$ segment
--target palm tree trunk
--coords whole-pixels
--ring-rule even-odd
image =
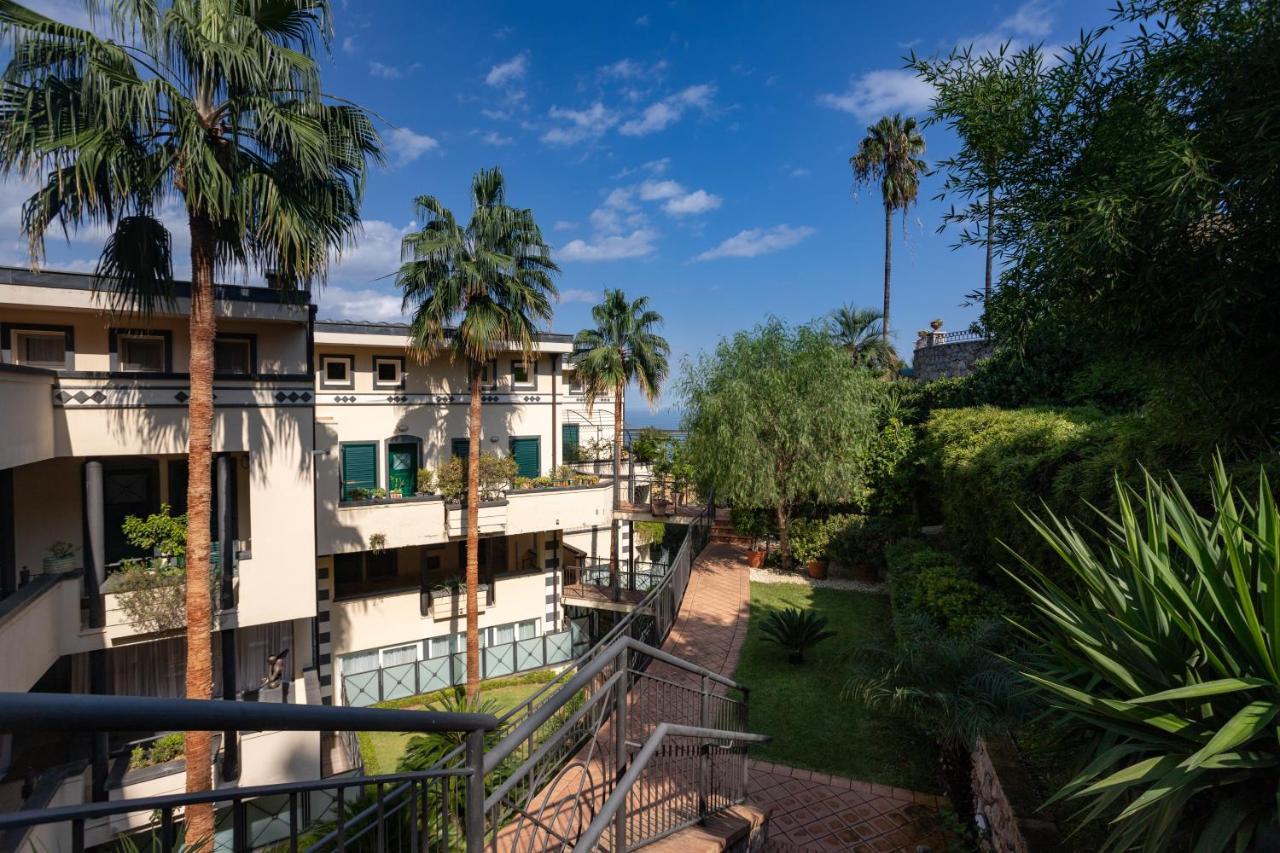
[[[994,218],[994,184],[988,186],[987,205],[986,255],[985,264],[985,280],[983,310],[985,314],[989,307],[992,294],[993,240]]]
[[[216,325],[214,294],[214,227],[208,216],[193,213],[189,216],[192,268],[191,303],[189,318],[190,350],[188,415],[189,425],[187,502],[186,581],[187,657],[185,683],[187,699],[212,699],[210,550],[211,536],[211,469],[213,414],[213,348]],[[193,793],[211,789],[212,744],[210,731],[185,733],[186,791]],[[211,845],[214,829],[213,804],[186,807],[186,843],[196,849]]]
[[[882,338],[887,347],[890,343],[890,319],[891,269],[891,248],[892,220],[893,208],[891,204],[885,203],[885,242],[884,265],[884,289],[882,331]]]
[[[469,438],[467,480],[466,531],[467,539],[466,562],[466,658],[467,663],[466,694],[469,701],[478,696],[480,676],[480,656],[478,636],[478,588],[479,580],[478,561],[479,539],[478,528],[480,451],[482,406],[481,401],[481,377],[482,363],[473,360],[471,367],[468,434]]]
[[[623,395],[625,386],[618,382],[614,390],[614,430],[612,472],[613,479],[614,509],[620,509],[620,486],[621,452],[623,429]],[[619,521],[615,512],[611,526],[610,563],[610,583],[613,600],[618,600],[620,595],[619,550]]]

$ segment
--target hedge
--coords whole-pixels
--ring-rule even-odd
[[[927,617],[930,623],[949,633],[963,633],[986,621],[1001,619],[1008,610],[1008,602],[1001,594],[980,582],[972,570],[963,565],[952,555],[917,540],[908,539],[886,547],[885,552],[893,610],[901,632],[902,626],[910,623],[910,614],[916,614]]]

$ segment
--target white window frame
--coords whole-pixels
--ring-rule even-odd
[[[498,369],[497,358],[487,360],[482,368],[481,383],[482,390],[492,390],[496,388],[498,383]]]
[[[522,620],[515,623],[516,633],[516,642],[523,640],[536,639],[540,636],[541,620],[536,618],[534,619]],[[533,630],[532,636],[526,637],[520,636],[522,626],[532,626]]]
[[[63,370],[68,368],[68,360],[71,353],[65,331],[43,330],[32,330],[14,329],[12,333],[12,356],[15,364],[47,369]],[[23,342],[30,338],[51,338],[56,336],[62,340],[63,350],[63,357],[61,361],[28,361],[23,356]]]
[[[354,362],[351,356],[335,355],[321,355],[320,360],[320,383],[323,388],[338,388],[349,389],[354,387]],[[346,371],[347,379],[343,381],[329,379],[328,372],[329,364],[341,363]]]
[[[409,649],[413,649],[414,653],[414,663],[422,660],[422,641],[416,641],[411,643],[404,643],[392,646],[383,647],[379,649],[379,665],[383,668],[400,664],[386,662],[389,653],[403,651]]]
[[[339,658],[343,675],[353,675],[378,670],[381,666],[381,657],[380,650],[374,649],[340,655]],[[373,662],[373,666],[365,669],[353,670],[349,670],[348,658],[354,658],[352,657],[371,658]]]
[[[166,349],[167,341],[163,335],[146,333],[120,332],[117,339],[117,352],[118,368],[120,372],[143,373],[163,373],[169,354]],[[131,342],[142,342],[142,341],[159,343],[160,349],[160,363],[158,367],[152,368],[129,367],[125,356],[126,349]]]
[[[517,357],[510,360],[512,388],[528,390],[536,388],[537,384],[537,358],[527,360],[521,357]],[[526,379],[522,381],[517,380],[515,371],[518,364],[523,364],[526,369]]]
[[[401,359],[394,357],[373,357],[373,383],[375,387],[384,388],[399,388],[404,386],[404,365]],[[395,367],[395,380],[385,380],[380,377],[379,370],[384,363]]]

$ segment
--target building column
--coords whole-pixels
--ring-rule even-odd
[[[105,579],[105,557],[104,482],[102,462],[89,460],[83,467],[84,497],[84,591],[89,603],[89,628],[102,628],[105,624],[105,608],[101,589]]]
[[[237,678],[235,628],[220,631],[221,647],[221,662],[222,698],[226,701],[237,701]],[[221,779],[226,782],[239,778],[239,755],[238,732],[234,730],[223,731],[223,755],[221,767]]]
[[[6,597],[17,589],[16,543],[13,468],[0,470],[0,598]]]
[[[109,732],[96,732],[91,734],[91,801],[101,802],[109,800],[107,789],[109,746]],[[107,651],[103,649],[96,649],[89,652],[90,693],[94,695],[107,695],[109,691],[107,681]]]
[[[225,611],[234,609],[236,605],[234,589],[234,543],[232,525],[232,509],[235,498],[233,460],[228,454],[219,454],[215,460],[218,519],[219,564],[220,574],[220,607]]]

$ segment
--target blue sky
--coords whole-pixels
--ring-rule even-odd
[[[389,164],[371,177],[364,204],[365,236],[337,265],[321,298],[321,317],[393,321],[401,315],[392,280],[400,236],[412,226],[412,197],[432,193],[465,216],[469,178],[479,167],[502,166],[512,203],[533,208],[563,269],[554,329],[571,333],[589,322],[589,308],[606,286],[649,297],[664,317],[676,360],[771,314],[789,321],[809,320],[844,302],[881,305],[884,215],[874,191],[854,193],[847,161],[867,125],[888,111],[924,116],[931,93],[900,66],[905,52],[944,53],[957,43],[1059,45],[1108,20],[1109,0],[954,3],[502,3],[348,2],[334,10],[337,33],[325,89],[371,108],[384,120]],[[983,258],[980,249],[952,250],[953,232],[935,233],[944,204],[932,201],[942,178],[926,178],[920,202],[894,232],[893,323],[897,347],[907,356],[917,331],[939,316],[949,329],[963,328],[976,315],[963,296],[982,284]],[[0,263],[25,262],[25,248],[16,233],[16,209],[27,187],[13,183],[0,188]],[[81,234],[68,245],[50,238],[49,266],[90,268],[101,234]],[[939,126],[925,130],[930,163],[954,150],[954,138]],[[78,15],[74,0],[42,0],[31,4],[58,16]]]

